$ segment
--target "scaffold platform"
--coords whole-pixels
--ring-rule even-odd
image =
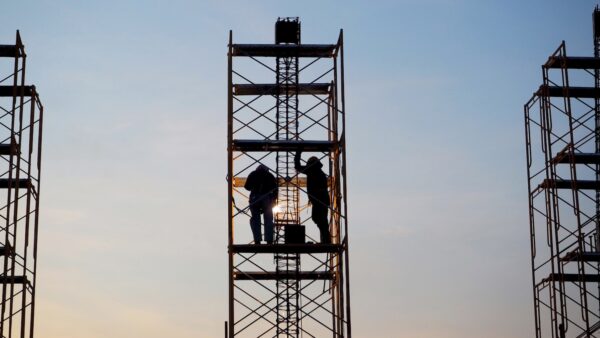
[[[232,44],[232,56],[239,57],[239,56],[246,57],[299,57],[322,58],[332,58],[336,53],[338,46],[334,44],[313,44],[291,45],[269,44]]]
[[[325,253],[337,253],[343,250],[343,246],[339,244],[262,244],[258,245],[254,244],[239,244],[231,246],[231,251],[234,253],[268,253],[272,254],[281,253],[295,253],[302,254]]]
[[[233,84],[233,91],[234,95],[241,96],[277,95],[281,94],[292,93],[300,95],[329,95],[331,86],[329,83],[301,83],[296,86],[288,86],[273,84]]]
[[[330,152],[340,143],[333,141],[303,140],[233,140],[233,151],[252,152],[271,152],[282,151],[293,152],[297,151],[312,152]]]

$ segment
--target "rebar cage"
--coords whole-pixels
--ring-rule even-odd
[[[325,45],[301,44],[299,30],[296,39],[288,39],[287,43],[267,44],[234,44],[230,31],[228,50],[228,226],[229,318],[225,327],[226,337],[351,337],[350,319],[347,199],[343,56],[343,34],[341,30],[337,43]],[[275,214],[275,244],[253,244],[249,223],[250,214],[247,191],[243,188],[247,177],[259,164],[266,165],[277,180],[279,189]],[[303,150],[303,161],[312,155],[319,158],[327,175],[331,203],[328,210],[329,225],[332,236],[332,244],[319,244],[317,228],[310,219],[305,177],[295,171],[293,164],[294,153]],[[306,225],[306,243],[291,244],[285,240],[286,228]],[[277,21],[298,22],[297,18],[287,18]]]
[[[598,72],[600,61],[597,57],[572,57],[567,55],[564,41],[542,67],[543,83],[524,107],[525,114],[530,230],[536,337],[600,337],[600,275],[600,253],[598,243],[600,207],[600,164],[599,103]]]
[[[0,188],[5,192],[0,195],[0,253],[2,257],[2,273],[0,277],[0,283],[2,290],[0,309],[0,336],[8,338],[15,337],[34,337],[34,322],[36,279],[36,267],[39,215],[40,182],[42,139],[43,107],[35,87],[25,82],[26,67],[26,56],[24,46],[17,30],[15,45],[0,45],[0,154],[2,170],[0,176]]]

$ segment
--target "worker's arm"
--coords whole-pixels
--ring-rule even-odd
[[[305,173],[304,172],[307,166],[302,166],[300,160],[302,151],[297,151],[295,155],[294,160],[295,169],[299,172]]]

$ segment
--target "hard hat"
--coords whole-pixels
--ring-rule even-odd
[[[322,168],[322,165],[320,161],[316,156],[311,156],[307,161],[307,167]]]

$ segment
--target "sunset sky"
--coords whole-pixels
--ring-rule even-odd
[[[529,1],[423,0],[366,1],[120,0],[89,1],[47,0],[4,1],[0,8],[0,44],[13,44],[16,29],[20,29],[28,54],[27,79],[38,87],[45,110],[41,224],[39,244],[36,335],[44,338],[223,337],[223,322],[227,319],[226,52],[228,32],[232,28],[235,43],[272,43],[274,23],[278,16],[300,16],[304,43],[335,43],[341,27],[345,37],[352,321],[355,338],[516,338],[533,336],[533,322],[524,134],[523,105],[541,82],[541,65],[564,39],[569,55],[592,55],[591,13],[597,1],[533,0]]]

